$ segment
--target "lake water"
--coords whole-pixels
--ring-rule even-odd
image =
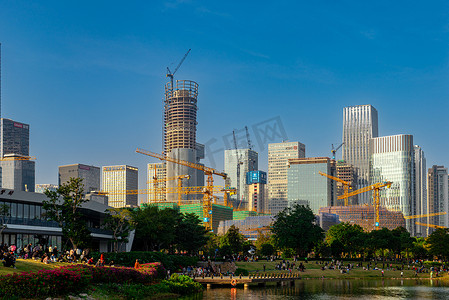
[[[433,299],[438,300],[449,299],[449,283],[438,280],[350,280],[315,279],[313,280],[297,280],[294,287],[282,287],[270,286],[262,287],[252,286],[245,290],[243,287],[235,288],[213,288],[205,290],[201,295],[185,298],[186,299],[275,299],[299,299],[316,300],[339,299],[357,299],[361,300],[370,299],[382,300],[405,299]]]

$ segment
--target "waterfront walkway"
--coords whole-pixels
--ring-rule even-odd
[[[256,284],[263,287],[267,283],[275,283],[278,285],[284,285],[288,284],[293,285],[295,280],[302,279],[298,273],[264,273],[262,274],[256,274],[248,276],[221,276],[201,277],[197,277],[193,279],[197,282],[207,285],[207,287],[211,287],[214,285],[228,285],[235,286],[242,285],[246,287],[250,284]]]

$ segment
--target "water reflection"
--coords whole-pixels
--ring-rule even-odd
[[[434,299],[438,300],[449,299],[449,288],[448,284],[439,280],[340,280],[319,279],[315,280],[302,280],[296,281],[295,286],[290,287],[286,286],[281,287],[269,286],[262,288],[253,286],[248,289],[242,287],[234,288],[213,288],[205,290],[203,294],[183,299],[219,299],[249,299],[253,300],[264,299],[268,299],[272,300],[283,299],[324,300],[331,299],[335,299],[342,300],[349,299],[353,300],[357,299],[374,299],[379,300],[402,299]]]

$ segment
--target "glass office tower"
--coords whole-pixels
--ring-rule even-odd
[[[290,166],[288,169],[288,206],[291,207],[297,204],[311,207],[314,214],[318,214],[320,208],[323,207],[333,206],[335,204],[336,194],[336,181],[330,179],[319,174],[321,172],[332,176],[336,176],[336,170],[335,161],[325,157],[318,157],[314,158],[308,158],[290,159],[289,162]]]
[[[376,109],[370,105],[359,105],[355,106],[345,107],[343,111],[343,149],[342,147],[343,160],[355,167],[357,178],[357,189],[370,185],[370,171],[369,167],[370,155],[369,145],[371,137],[372,138],[378,137],[378,114]],[[371,193],[366,193],[358,195],[358,200],[359,204],[366,204],[370,202]]]
[[[371,182],[374,183],[388,181],[392,182],[391,188],[386,188],[380,191],[380,204],[389,210],[400,211],[406,216],[413,215],[412,208],[415,202],[415,186],[414,182],[415,178],[413,135],[395,135],[389,136],[373,138],[371,144],[372,157],[371,158]],[[406,227],[409,232],[415,232],[415,219],[406,220]]]

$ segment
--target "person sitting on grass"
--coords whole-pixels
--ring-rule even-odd
[[[103,267],[105,263],[104,256],[102,253],[100,256],[100,258],[97,262],[95,266],[97,266],[95,267],[101,266]]]
[[[4,259],[3,263],[4,267],[14,267],[12,268],[16,269],[15,264],[16,259],[15,259],[14,255],[10,253],[6,253],[4,257]]]
[[[93,265],[94,263],[93,257],[91,257],[87,262],[88,265]]]

